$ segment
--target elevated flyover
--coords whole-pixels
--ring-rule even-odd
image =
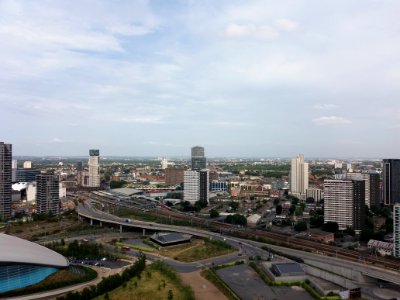
[[[321,270],[325,272],[338,275],[353,283],[359,283],[372,282],[378,279],[400,285],[400,273],[396,271],[381,268],[361,262],[354,262],[343,259],[293,249],[289,248],[276,246],[258,242],[237,238],[226,237],[227,241],[234,242],[240,242],[241,245],[251,248],[259,248],[266,245],[272,248],[291,255],[302,258],[307,266]],[[212,236],[216,238],[221,238],[220,234],[190,227],[169,225],[134,220],[127,222],[127,219],[121,218],[92,208],[81,204],[79,204],[77,211],[79,216],[88,219],[92,225],[94,220],[101,224],[110,224],[115,226],[119,226],[121,233],[124,228],[133,228],[142,229],[144,235],[146,230],[155,231],[165,231],[186,233],[196,236],[208,238]]]

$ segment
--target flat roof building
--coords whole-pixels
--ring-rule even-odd
[[[271,271],[277,276],[294,276],[305,275],[305,272],[301,265],[297,263],[278,263],[276,264],[272,264]]]
[[[192,235],[180,233],[172,232],[174,233],[156,233],[151,236],[150,239],[151,240],[156,243],[162,246],[170,246],[185,243],[190,243],[191,241]]]

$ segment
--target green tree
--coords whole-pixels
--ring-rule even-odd
[[[173,298],[173,294],[172,290],[168,290],[168,294],[167,298],[168,300],[172,300]]]
[[[211,209],[210,212],[210,218],[215,218],[219,217],[219,212],[215,209]]]
[[[306,203],[315,203],[315,199],[313,197],[309,197],[306,199]]]
[[[336,232],[339,230],[339,226],[338,223],[334,222],[328,222],[324,224],[323,223],[322,229],[323,231],[335,233]]]
[[[233,215],[229,215],[227,216],[225,221],[228,223],[236,225],[240,225],[245,226],[247,225],[247,220],[245,216],[239,214],[235,214]]]
[[[233,201],[231,202],[230,202],[229,206],[231,207],[232,211],[237,211],[237,210],[239,207],[239,203]]]
[[[281,206],[280,204],[276,206],[276,215],[281,215],[281,214],[283,210],[282,204]]]
[[[372,238],[374,234],[373,229],[366,227],[361,231],[360,237],[360,241],[367,242]]]
[[[307,223],[304,221],[300,221],[296,223],[294,227],[295,230],[299,232],[304,231],[308,230],[307,229]]]

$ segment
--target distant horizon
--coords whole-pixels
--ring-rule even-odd
[[[169,156],[168,157],[159,155],[154,156],[150,155],[108,155],[102,156],[100,153],[100,159],[116,159],[120,158],[125,159],[138,159],[159,160],[163,158],[173,160],[175,159],[180,160],[178,159],[190,160],[190,155],[188,156],[181,155]],[[262,156],[209,156],[211,157],[206,156],[207,159],[233,159],[256,160],[260,161],[267,160],[282,160],[286,161],[290,160],[295,157]],[[356,160],[379,161],[385,159],[395,159],[397,158],[387,157],[378,158],[376,157],[325,157],[321,156],[317,157],[309,157],[305,156],[305,161],[316,160]],[[45,158],[49,158],[72,159],[87,159],[90,155],[13,155],[13,159],[32,158],[41,159]]]

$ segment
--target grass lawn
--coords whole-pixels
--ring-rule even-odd
[[[179,261],[186,262],[192,262],[209,258],[217,256],[224,255],[231,253],[236,250],[226,243],[206,240],[200,239],[192,239],[192,243],[188,244],[165,248],[160,250],[160,254],[163,256],[169,257]]]
[[[127,283],[108,293],[108,299],[105,294],[94,299],[97,300],[101,300],[105,299],[116,300],[164,300],[169,299],[168,295],[172,293],[172,299],[177,300],[189,300],[194,299],[192,290],[188,287],[183,285],[180,279],[172,269],[163,263],[156,262],[146,268],[142,274],[141,278],[133,278]]]

